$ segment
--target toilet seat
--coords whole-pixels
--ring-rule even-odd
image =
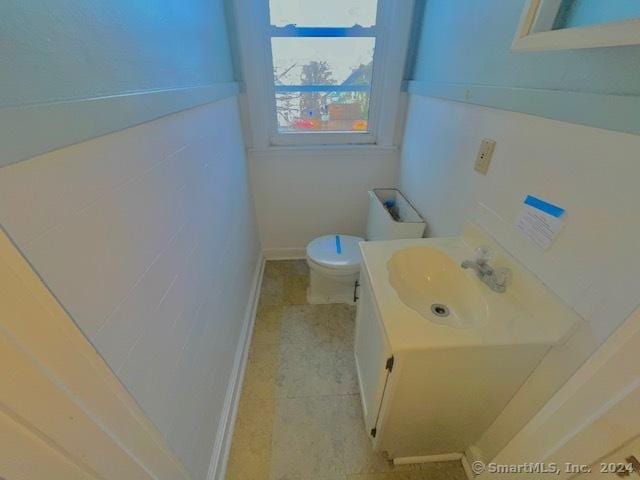
[[[323,271],[330,275],[350,275],[359,272],[360,268],[361,258],[358,243],[365,240],[361,237],[346,235],[337,235],[333,234],[319,237],[311,241],[307,246],[306,253],[308,261],[314,264],[321,273]]]

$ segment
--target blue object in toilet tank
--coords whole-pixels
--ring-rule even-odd
[[[395,221],[398,222],[402,221],[402,219],[399,212],[399,208],[396,201],[394,199],[390,199],[383,202],[384,207]]]
[[[337,235],[335,237],[336,246],[336,250],[337,254],[342,254],[342,247],[340,237],[341,236]]]

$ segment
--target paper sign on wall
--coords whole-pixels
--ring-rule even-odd
[[[564,215],[564,209],[529,195],[524,199],[524,208],[517,217],[515,223],[516,228],[540,248],[544,250],[548,248],[563,226],[564,222],[561,217]]]

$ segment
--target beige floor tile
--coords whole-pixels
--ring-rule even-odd
[[[326,343],[308,345],[302,344],[288,344],[284,343],[280,345],[256,342],[251,345],[243,387],[244,394],[253,398],[278,397],[304,397],[322,395],[338,395],[355,394],[359,392],[353,353],[338,345]]]
[[[421,468],[424,473],[424,480],[467,480],[467,477],[461,462],[459,461],[452,461],[450,462],[442,462],[426,463],[421,465]]]
[[[423,464],[421,468],[416,465],[413,470],[407,471],[397,471],[381,473],[349,474],[346,476],[347,480],[466,480],[466,476],[463,468],[460,462],[439,462],[435,463]]]
[[[309,282],[308,268],[304,260],[294,260],[290,261],[268,261],[266,264],[261,291],[260,302],[261,305],[294,305],[307,303],[306,292]]]
[[[287,399],[278,399],[272,446],[272,480],[296,480],[300,478],[309,478],[335,476],[344,473],[343,451],[345,447],[345,440],[337,428],[344,416],[344,405],[349,402],[349,397],[331,396]]]
[[[258,309],[253,333],[252,342],[271,343],[275,344],[284,343],[301,343],[308,344],[328,342],[343,345],[345,349],[352,350],[355,325],[355,308],[347,305],[330,304],[332,305],[261,305]]]
[[[329,342],[342,345],[346,349],[352,351],[355,326],[355,308],[347,305],[332,304],[330,305],[297,305],[284,307],[281,320],[281,337],[283,342],[290,343],[300,343],[309,344],[325,342]]]
[[[408,465],[397,467],[383,454],[373,451],[369,436],[364,427],[360,395],[344,397],[341,408],[340,422],[336,424],[337,434],[344,438],[343,461],[344,472],[348,474],[386,472],[410,470],[419,470],[419,465]]]
[[[358,395],[348,395],[286,399],[278,399],[274,424],[273,444],[272,479],[277,480],[289,480],[301,478],[311,478],[334,475],[345,475],[349,473],[387,471],[394,467],[381,455],[373,452],[364,430]]]
[[[308,276],[296,276],[286,277],[284,283],[283,303],[287,305],[299,305],[307,304],[307,290],[309,283]]]
[[[339,344],[331,343],[303,344],[285,344],[280,345],[280,365],[277,377],[276,395],[284,397],[296,397],[320,395],[336,395],[355,394],[359,391],[357,381],[355,362],[353,352]]]
[[[317,477],[319,476],[309,477],[300,477],[295,480],[346,480],[347,476],[342,474],[338,474],[336,475],[327,476],[323,476]]]
[[[278,395],[278,387],[281,383],[279,376],[279,372],[281,364],[280,355],[280,347],[276,344],[256,342],[252,342],[250,349],[244,378],[242,391],[244,396],[251,398],[261,398],[274,397]]]
[[[302,259],[297,260],[289,260],[267,261],[265,267],[265,274],[272,275],[290,276],[293,275],[309,275],[309,269],[306,260]]]
[[[262,305],[258,307],[252,338],[252,343],[267,343],[279,345],[281,341],[283,316],[285,307],[281,305]]]
[[[262,283],[259,301],[259,305],[282,305],[284,300],[284,278],[281,276],[267,276],[265,272]]]
[[[346,480],[424,480],[424,473],[418,470],[416,471],[393,472],[379,473],[351,474],[346,475]]]
[[[269,480],[271,467],[271,450],[273,423],[275,410],[275,399],[256,399],[243,396],[240,401],[239,407],[229,459],[226,476],[226,480]]]

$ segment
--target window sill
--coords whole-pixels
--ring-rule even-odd
[[[339,146],[362,145],[376,145],[376,137],[374,133],[370,132],[344,132],[318,131],[314,132],[279,133],[271,136],[270,141],[270,145],[275,147],[284,146],[311,146],[315,147],[322,146]]]
[[[252,148],[248,149],[248,155],[253,158],[269,158],[293,155],[300,156],[327,157],[335,158],[336,156],[347,157],[360,157],[364,155],[373,155],[377,156],[394,155],[398,153],[398,148],[394,146],[381,146],[373,144],[365,144],[359,145],[351,144],[349,145],[308,145],[272,146],[264,148]]]

